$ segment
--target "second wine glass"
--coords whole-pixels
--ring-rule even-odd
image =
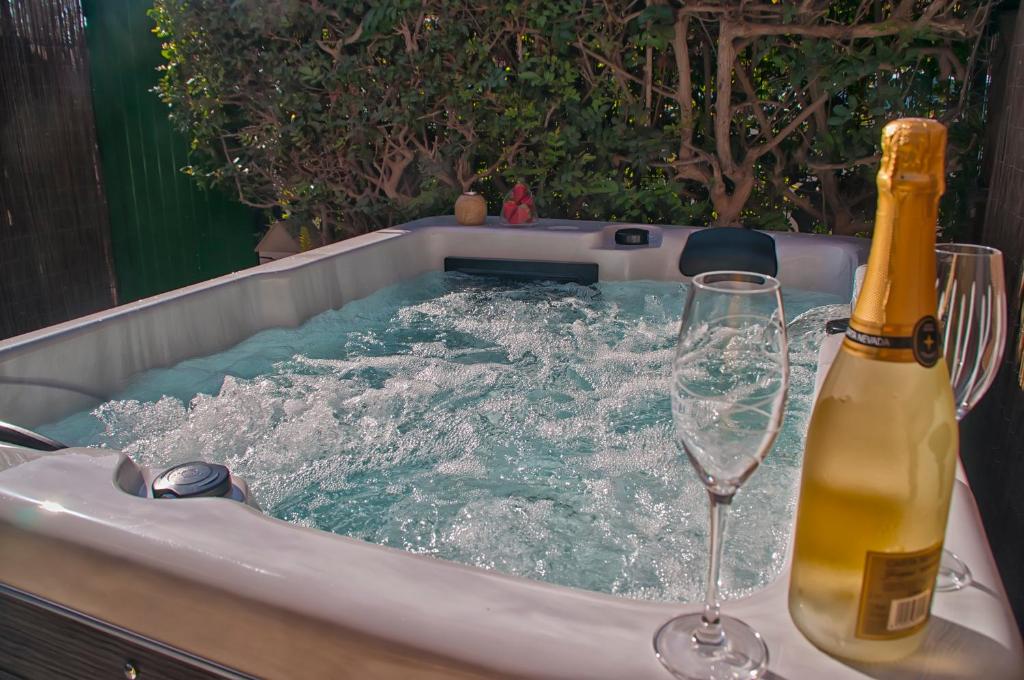
[[[788,362],[786,330],[779,282],[771,277],[747,272],[709,272],[695,276],[687,295],[672,372],[671,397],[676,439],[708,491],[710,503],[710,554],[706,595],[703,613],[679,616],[665,623],[655,635],[654,646],[659,659],[677,678],[760,678],[767,666],[769,652],[760,634],[738,619],[720,615],[719,578],[725,517],[732,498],[768,453],[781,427],[788,384]]]
[[[1006,302],[1002,254],[998,249],[970,244],[940,244],[936,247],[937,267],[938,317],[943,329],[942,343],[954,396],[957,421],[961,420],[972,409],[991,386],[1001,361],[1006,341]],[[970,570],[960,557],[944,549],[936,586],[937,591],[953,591],[964,587],[971,582]]]

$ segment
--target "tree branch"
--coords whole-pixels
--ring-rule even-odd
[[[340,58],[342,48],[352,44],[359,40],[364,30],[365,18],[357,27],[351,35],[345,38],[339,38],[332,47],[322,40],[316,40],[316,44],[325,52],[331,56],[335,62]]]
[[[267,202],[251,201],[246,197],[242,187],[239,173],[229,151],[225,137],[221,135],[220,140],[225,159],[232,169],[231,175],[235,185],[239,202],[250,207],[261,209],[267,209],[275,207],[280,204],[276,201]]]
[[[830,163],[807,161],[808,168],[814,171],[826,171],[847,169],[859,166],[876,164],[880,159],[880,155],[877,154],[870,156],[850,161]]]
[[[890,19],[885,21],[866,24],[852,25],[774,24],[737,23],[734,34],[736,37],[751,38],[782,35],[814,37],[836,41],[841,41],[889,36],[911,29],[927,27],[940,34],[963,36],[969,32],[966,23],[961,21],[944,21],[933,20],[922,22],[897,19]]]
[[[753,154],[754,158],[758,158],[769,152],[776,147],[796,129],[801,124],[818,109],[822,107],[826,101],[830,99],[831,95],[826,92],[803,109],[797,117],[792,121],[770,141],[753,150]]]
[[[511,145],[504,149],[498,159],[485,169],[476,172],[468,178],[464,178],[459,172],[459,181],[462,187],[463,192],[469,191],[473,184],[481,178],[488,176],[498,169],[503,163],[511,163],[525,141],[525,135],[521,135]]]
[[[626,69],[615,63],[608,58],[586,47],[581,41],[577,41],[576,45],[583,53],[608,67],[618,76],[632,81],[641,85],[645,84],[643,79],[630,73]],[[668,98],[674,99],[674,93],[661,87],[652,84],[652,90]],[[624,93],[632,99],[633,99],[627,88],[623,87]]]
[[[688,38],[689,16],[681,12],[677,14],[674,24],[672,46],[677,74],[677,90],[674,98],[678,103],[680,111],[680,123],[679,128],[681,140],[679,157],[683,158],[691,156],[694,126],[692,77],[691,72]]]
[[[719,30],[714,123],[716,154],[721,165],[721,172],[730,176],[735,168],[735,161],[732,154],[730,139],[732,112],[731,103],[733,66],[736,56],[734,41],[734,25],[730,22],[723,20],[720,24]]]

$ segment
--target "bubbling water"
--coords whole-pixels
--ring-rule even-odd
[[[700,600],[707,557],[707,503],[704,489],[673,442],[669,376],[684,293],[684,284],[648,282],[573,284],[503,282],[434,272],[313,318],[299,328],[266,330],[224,352],[143,374],[118,398],[43,429],[68,443],[120,448],[141,464],[161,469],[193,458],[222,463],[247,479],[266,512],[280,519],[410,551],[564,585],[639,598],[679,601]],[[779,571],[790,532],[804,435],[825,319],[844,314],[829,295],[786,291],[787,314],[804,313],[790,323],[791,389],[784,427],[771,454],[737,496],[725,546],[723,584],[727,595],[738,596],[764,585]]]

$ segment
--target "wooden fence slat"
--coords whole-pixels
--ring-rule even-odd
[[[117,301],[105,198],[98,171],[99,160],[89,86],[89,64],[84,37],[83,17],[78,0],[0,0],[0,337],[11,336],[108,307]]]

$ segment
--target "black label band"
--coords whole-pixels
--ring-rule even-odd
[[[846,333],[847,338],[859,344],[877,348],[892,349],[902,349],[911,350],[914,346],[914,337],[910,336],[882,336],[865,333],[858,331],[851,327],[848,327]]]
[[[920,364],[926,367],[931,367],[936,364],[941,355],[940,328],[936,318],[927,316],[920,319],[916,325],[912,336],[883,336],[866,333],[856,330],[851,326],[847,328],[846,337],[855,343],[879,349],[912,350],[915,360]]]

